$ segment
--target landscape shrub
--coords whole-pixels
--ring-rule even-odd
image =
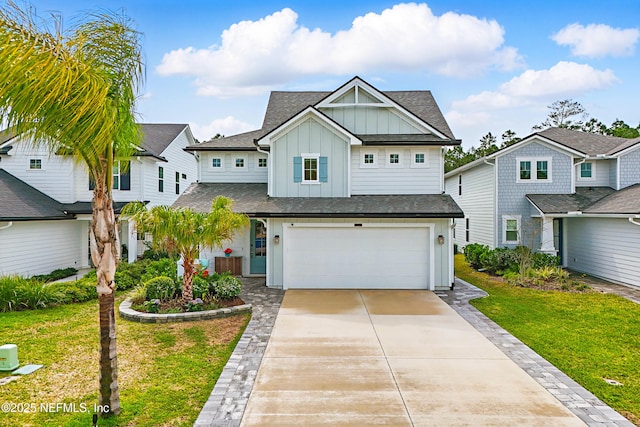
[[[204,299],[209,292],[209,288],[210,284],[208,280],[204,277],[200,275],[193,276],[192,284],[193,298],[200,298]]]
[[[220,275],[217,279],[212,285],[215,296],[221,299],[231,299],[237,297],[240,293],[242,288],[242,284],[240,280],[234,276],[228,275]]]
[[[508,271],[516,271],[518,268],[518,261],[514,250],[506,248],[498,248],[491,250],[485,247],[487,249],[480,254],[479,261],[481,268],[492,274],[501,275]]]
[[[559,265],[560,261],[560,257],[540,252],[533,254],[533,268],[539,269],[545,267],[554,267]]]
[[[59,282],[48,285],[49,287],[58,291],[61,295],[60,303],[73,303],[89,301],[89,300],[98,298],[96,287],[95,279],[87,278],[83,278],[77,281]]]
[[[52,271],[51,273],[47,274],[33,276],[32,279],[44,282],[50,282],[65,278],[76,274],[78,272],[77,268],[69,267],[68,268],[58,269]]]
[[[11,275],[9,276],[0,276],[0,312],[7,312],[15,310],[19,302],[17,292],[17,290],[21,282],[29,280],[15,275]]]
[[[481,260],[481,256],[486,252],[490,251],[488,246],[475,243],[469,244],[464,247],[465,260],[469,263],[471,267],[477,270],[482,268]]]
[[[177,290],[176,282],[172,278],[164,276],[159,276],[151,279],[144,284],[146,292],[145,293],[146,300],[150,300],[157,299],[161,301],[167,301],[173,298],[176,294],[178,289]]]
[[[38,309],[45,308],[51,305],[59,303],[64,300],[64,294],[58,289],[48,285],[41,281],[27,279],[19,282],[16,292],[18,299],[18,303],[22,308],[29,309]]]
[[[157,260],[146,261],[139,262],[143,270],[139,278],[139,281],[144,283],[155,277],[163,276],[172,278],[175,282],[177,278],[177,263],[175,259],[171,258],[164,258]]]

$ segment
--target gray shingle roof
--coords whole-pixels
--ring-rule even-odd
[[[581,212],[584,214],[608,214],[635,215],[640,214],[640,183],[621,190],[617,191],[608,187],[576,187],[576,194],[528,194],[526,197],[539,209],[546,214],[565,214],[569,212]]]
[[[560,214],[570,212],[583,211],[597,201],[615,192],[611,187],[576,187],[576,194],[527,194],[526,197],[541,211],[546,214]]]
[[[31,186],[0,168],[0,220],[7,221],[44,220],[71,219],[74,217],[65,214],[62,204],[53,199]]]
[[[186,124],[146,124],[140,124],[142,135],[142,147],[144,150],[142,154],[146,154],[156,157],[161,157],[162,153],[188,125]]]
[[[299,113],[309,106],[315,106],[334,92],[326,91],[273,91],[270,95],[261,129],[237,135],[212,140],[190,147],[189,150],[213,150],[254,149],[253,140],[262,137]],[[455,140],[454,136],[430,91],[388,91],[382,93],[420,119],[447,136],[450,140]]]
[[[256,217],[381,217],[406,218],[461,218],[465,215],[449,195],[442,194],[430,195],[374,195],[326,198],[279,198],[267,197],[267,184],[243,184],[197,183],[189,186],[173,205],[177,207],[188,207],[201,211],[209,211],[212,199],[221,194],[235,200],[234,210]]]
[[[636,184],[613,193],[606,197],[601,199],[595,203],[586,210],[587,213],[598,214],[640,214],[640,184]]]
[[[617,137],[603,135],[560,128],[550,128],[537,133],[539,135],[552,140],[560,144],[590,156],[605,155],[612,155],[624,149],[636,144],[640,143],[640,137],[633,140]]]

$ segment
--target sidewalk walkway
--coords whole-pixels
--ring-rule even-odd
[[[193,426],[238,427],[240,424],[285,291],[264,287],[264,279],[244,279],[242,298],[253,305],[252,319]],[[534,379],[544,387],[590,427],[633,426],[630,422],[613,410],[518,340],[467,303],[469,300],[485,295],[484,291],[458,280],[454,291],[435,292],[441,298]],[[640,292],[620,285],[606,285],[609,292],[622,294],[627,293],[638,302],[640,298]]]

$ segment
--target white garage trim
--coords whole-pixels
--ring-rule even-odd
[[[282,240],[283,242],[283,288],[298,287],[298,283],[292,283],[292,275],[300,275],[292,264],[295,262],[290,259],[295,257],[298,252],[289,252],[289,250],[295,251],[295,245],[301,242],[296,242],[292,245],[291,239],[296,236],[295,229],[325,229],[327,234],[331,234],[330,230],[343,229],[347,232],[346,229],[404,229],[408,231],[427,231],[426,235],[425,248],[425,254],[428,258],[425,262],[428,269],[425,275],[426,285],[420,289],[426,289],[433,290],[435,281],[435,224],[427,223],[360,223],[355,221],[346,223],[287,223],[283,224]],[[339,238],[336,238],[336,245],[340,244]],[[400,282],[398,288],[403,288]],[[321,248],[319,253],[324,253]],[[394,280],[392,276],[390,282]],[[309,251],[314,252],[313,248]],[[415,240],[412,244],[415,246]],[[383,246],[380,250],[384,250]],[[349,287],[347,283],[345,287]]]

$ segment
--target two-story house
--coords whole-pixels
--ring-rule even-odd
[[[455,242],[462,247],[469,243],[479,243],[494,247],[526,245],[536,250],[561,256],[562,266],[617,282],[640,286],[640,173],[640,138],[627,139],[556,128],[552,128],[532,134],[518,143],[445,174],[446,189],[465,212],[465,219],[456,221]]]
[[[356,76],[333,92],[272,92],[261,129],[192,146],[186,149],[199,153],[199,182],[188,188],[173,205],[209,211],[213,197],[223,195],[235,199],[235,210],[251,217],[251,225],[228,245],[236,256],[242,257],[242,275],[265,275],[267,286],[281,288],[363,288],[438,289],[449,288],[453,282],[452,219],[463,217],[462,211],[444,191],[443,146],[459,145],[429,91],[380,91]],[[220,248],[201,257],[210,259],[224,256]]]
[[[27,275],[47,273],[57,268],[72,267],[81,268],[89,266],[88,228],[91,217],[92,184],[86,167],[68,156],[50,153],[43,147],[39,147],[7,130],[0,133],[0,274],[20,274]],[[143,139],[136,153],[129,159],[116,162],[113,171],[113,196],[116,213],[129,201],[142,200],[152,205],[171,205],[189,184],[197,180],[197,161],[193,153],[187,152],[183,149],[196,143],[187,124],[141,124]],[[128,222],[120,222],[120,242],[126,250],[123,258],[132,261],[146,248],[142,243],[144,236],[138,236]]]

